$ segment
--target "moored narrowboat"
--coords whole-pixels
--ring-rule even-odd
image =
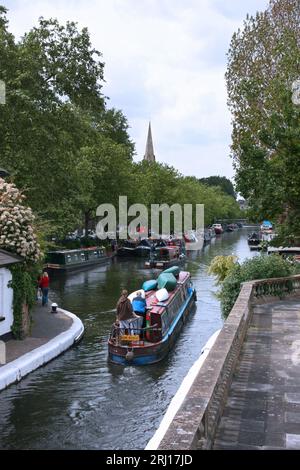
[[[152,243],[149,239],[142,239],[137,245],[135,249],[135,256],[138,257],[149,257],[151,251]]]
[[[286,259],[287,258],[293,259],[295,262],[300,263],[300,248],[299,246],[289,247],[284,247],[280,246],[282,247],[268,247],[267,249],[267,253],[270,254],[278,254],[282,256],[282,257]]]
[[[124,257],[128,257],[135,256],[135,250],[137,246],[137,242],[134,240],[124,240],[119,246],[117,249],[117,256]]]
[[[46,260],[45,269],[50,271],[61,272],[68,272],[76,270],[84,269],[84,268],[110,261],[111,257],[106,252],[105,247],[91,247],[85,248],[71,250],[67,250],[51,251],[47,253]]]
[[[155,363],[163,359],[168,353],[172,347],[186,319],[193,309],[196,298],[196,293],[191,281],[191,277],[189,272],[180,271],[175,282],[175,288],[166,294],[168,298],[162,301],[160,300],[162,290],[166,291],[166,289],[152,290],[145,292],[146,304],[146,327],[134,330],[133,335],[131,331],[123,331],[114,323],[108,342],[108,358],[111,362],[124,365],[145,365]]]
[[[216,223],[212,225],[212,227],[214,230],[216,235],[219,235],[223,233],[224,231],[224,230],[221,224],[220,223]]]
[[[257,232],[254,232],[250,234],[249,233],[247,241],[249,246],[257,246],[259,245],[261,241],[261,237],[260,236]]]
[[[266,233],[271,233],[273,232],[273,228],[274,228],[272,223],[270,221],[266,220],[264,220],[261,225],[260,228],[261,232]]]
[[[119,246],[117,250],[117,255],[121,257],[149,257],[149,256],[151,249],[152,244],[150,240],[145,238],[146,239],[136,240],[124,240]]]
[[[185,243],[183,239],[173,239],[165,240],[160,240],[153,248],[150,252],[150,258],[145,263],[145,268],[150,268],[165,269],[171,266],[185,262],[186,254]]]

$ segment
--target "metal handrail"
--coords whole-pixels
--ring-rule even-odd
[[[133,327],[128,328],[140,333],[145,332],[150,330],[153,331],[162,331],[162,328],[155,328],[159,325],[157,324],[147,327],[141,328],[137,328]],[[124,328],[119,327],[114,324],[113,323],[112,328],[110,334],[110,338],[112,338],[113,337],[115,332],[117,332],[117,336],[119,336],[119,334],[120,330],[124,330]]]

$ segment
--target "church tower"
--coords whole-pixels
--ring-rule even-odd
[[[153,145],[151,127],[151,123],[149,122],[148,134],[147,139],[146,148],[144,158],[144,160],[151,161],[155,161],[155,158]]]

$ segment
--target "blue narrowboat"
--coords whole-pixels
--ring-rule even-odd
[[[124,334],[116,324],[113,325],[108,342],[108,360],[114,363],[125,365],[146,365],[158,362],[164,358],[172,348],[185,321],[195,306],[196,294],[189,272],[180,271],[177,277],[176,285],[173,291],[168,293],[168,299],[164,301],[158,301],[156,294],[157,290],[151,290],[145,293],[146,302],[147,306],[146,311],[146,327],[135,331],[135,334]]]

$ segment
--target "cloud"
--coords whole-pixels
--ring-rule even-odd
[[[226,54],[232,34],[241,26],[247,12],[251,14],[266,8],[267,0],[228,0],[225,4],[219,0],[119,0],[102,0],[78,1],[56,0],[14,1],[4,3],[9,9],[10,30],[18,37],[37,23],[38,17],[56,17],[62,22],[73,20],[89,29],[94,47],[103,53],[106,83],[103,90],[104,94],[110,97],[109,105],[123,110],[129,121],[131,136],[136,143],[137,161],[144,156],[148,122],[151,118],[154,143],[157,159],[175,167],[185,174],[193,174],[199,177],[219,174],[232,177],[233,171],[229,156],[230,134],[230,116],[226,104],[226,92],[224,76],[226,68]]]

